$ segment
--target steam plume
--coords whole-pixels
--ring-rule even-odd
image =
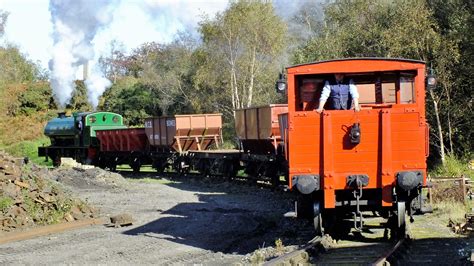
[[[63,107],[70,100],[74,85],[75,74],[78,66],[94,59],[94,49],[92,43],[97,31],[111,23],[113,11],[118,0],[51,0],[49,7],[51,14],[53,25],[53,36],[54,40],[53,51],[53,57],[48,64],[51,71],[51,83],[54,93]],[[97,106],[98,98],[102,93],[111,83],[98,73],[92,72],[86,82],[86,86],[90,95],[89,99],[94,107]]]

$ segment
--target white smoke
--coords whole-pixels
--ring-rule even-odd
[[[166,30],[165,34],[171,36],[181,31],[185,31],[194,35],[197,34],[196,27],[203,18],[214,15],[218,12],[223,11],[228,5],[228,0],[149,0],[140,1],[140,6],[157,26],[159,25],[161,31]]]
[[[119,0],[51,0],[49,6],[52,18],[54,43],[53,48],[53,57],[48,64],[51,71],[51,84],[54,92],[60,103],[63,107],[70,99],[74,86],[75,74],[78,67],[89,61],[94,59],[94,48],[92,42],[97,32],[102,28],[107,26],[111,22],[113,11]],[[94,107],[97,105],[98,98],[109,85],[110,87],[110,81],[106,81],[99,73],[92,72],[86,82],[86,86],[90,96],[90,100]]]

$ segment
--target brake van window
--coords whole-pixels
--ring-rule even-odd
[[[407,104],[414,103],[415,96],[414,81],[415,73],[409,72],[378,72],[376,73],[352,73],[345,76],[345,80],[352,80],[357,87],[359,94],[359,104],[364,105],[380,105],[380,107],[389,107],[390,104]],[[297,111],[303,111],[314,110],[318,107],[321,94],[325,82],[333,78],[333,75],[327,74],[322,75],[307,75],[301,76],[296,79],[296,83],[297,93],[295,98]],[[397,91],[399,91],[399,98],[397,102]]]

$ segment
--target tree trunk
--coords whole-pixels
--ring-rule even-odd
[[[452,138],[453,130],[452,132],[451,117],[451,110],[449,107],[447,110],[448,130],[449,147],[448,154],[453,155],[454,151],[454,148]],[[450,82],[446,81],[448,82],[444,82],[444,86],[446,93],[447,105],[448,107],[451,106],[451,101],[450,97],[451,93],[450,88],[447,84],[450,84]]]
[[[253,95],[253,91],[255,75],[256,54],[256,49],[257,48],[253,47],[252,54],[252,60],[250,72],[250,83],[248,89],[248,98],[247,107],[249,107],[252,105]]]
[[[440,144],[440,155],[443,166],[445,163],[445,151],[444,144],[442,127],[439,114],[438,102],[432,90],[429,90],[430,95],[433,102],[434,108],[437,124],[439,138]]]

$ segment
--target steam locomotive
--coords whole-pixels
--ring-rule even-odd
[[[426,158],[429,152],[428,127],[425,114],[425,87],[431,88],[435,83],[434,77],[425,73],[425,62],[405,59],[356,58],[317,62],[286,68],[286,77],[281,76],[276,85],[277,92],[287,94],[288,104],[270,105],[236,110],[235,121],[236,134],[239,140],[239,148],[230,150],[222,150],[222,116],[218,114],[177,115],[169,117],[154,117],[146,119],[144,128],[125,128],[121,115],[107,112],[79,113],[69,117],[62,115],[50,121],[45,128],[45,134],[51,138],[51,146],[38,148],[39,155],[51,158],[56,166],[60,164],[61,157],[72,157],[81,162],[115,170],[118,164],[129,164],[135,172],[143,165],[151,165],[159,172],[169,169],[185,174],[193,170],[205,175],[233,177],[242,169],[249,178],[268,181],[274,185],[284,185],[298,194],[295,211],[289,215],[312,220],[317,233],[339,233],[350,227],[362,230],[364,223],[363,211],[371,211],[387,218],[395,233],[404,230],[406,213],[411,216],[416,211],[423,211],[421,192],[426,185]],[[324,83],[338,73],[354,81],[359,93],[360,111],[348,110],[326,110],[321,113],[316,112]]]

